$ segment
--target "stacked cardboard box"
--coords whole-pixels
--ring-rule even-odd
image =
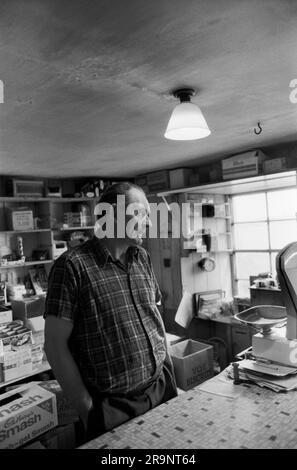
[[[57,426],[57,422],[56,395],[35,384],[25,384],[0,396],[0,449],[14,449],[22,446],[40,435]]]
[[[51,393],[55,394],[56,398],[57,410],[58,422],[59,426],[66,425],[78,421],[79,419],[78,415],[75,409],[71,405],[68,400],[65,396],[57,380],[49,380],[47,381],[43,381],[38,383],[38,385],[46,390],[50,391]]]
[[[7,323],[12,321],[12,309],[3,305],[1,305],[0,308],[0,325],[4,323]]]
[[[23,326],[23,322],[19,320],[0,325],[0,382],[7,382],[24,376],[33,371],[32,360],[32,354],[31,349],[34,341],[33,340],[32,331]]]
[[[170,183],[170,188],[172,189],[181,188],[187,186],[189,183],[189,178],[192,172],[192,168],[180,168],[172,170],[169,171]]]
[[[263,163],[266,157],[264,153],[260,150],[256,150],[252,151],[246,152],[222,160],[222,174],[223,180],[242,178],[250,176],[254,176],[260,174],[263,168]]]

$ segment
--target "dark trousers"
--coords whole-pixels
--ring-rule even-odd
[[[88,428],[83,440],[87,442],[135,417],[139,416],[162,403],[177,396],[177,390],[175,380],[174,373],[170,365],[164,364],[163,369],[159,376],[154,380],[144,389],[124,395],[100,395],[96,389],[88,389],[93,399],[93,407],[89,415],[88,422]]]

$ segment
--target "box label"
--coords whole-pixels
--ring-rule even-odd
[[[208,363],[204,363],[200,365],[192,368],[192,376],[187,378],[186,384],[188,388],[189,387],[197,385],[202,382],[212,377],[214,373],[210,370],[209,365]]]
[[[14,395],[10,392],[1,396],[2,401],[11,395],[12,401],[0,407],[0,449],[13,449],[21,446],[30,440],[44,433],[57,425],[56,396],[38,386],[32,386],[18,393],[18,389],[14,390]],[[20,398],[13,400],[15,394],[24,395]]]
[[[200,342],[192,340],[186,340],[170,346],[170,352],[174,368],[177,386],[184,390],[188,390],[193,387],[212,377],[213,375],[213,346]]]

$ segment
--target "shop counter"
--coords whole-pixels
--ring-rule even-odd
[[[222,373],[187,392],[181,392],[177,397],[99,437],[83,445],[80,449],[227,449],[234,448],[238,449],[255,448],[267,449],[286,448],[297,448],[297,391],[291,391],[287,393],[277,393],[254,384],[244,383],[235,386],[232,381],[227,381],[225,370]]]

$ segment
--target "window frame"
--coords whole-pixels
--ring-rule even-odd
[[[285,222],[294,220],[296,223],[296,230],[297,228],[297,192],[296,195],[296,210],[295,217],[273,218],[269,218],[268,201],[268,193],[284,191],[291,189],[296,189],[296,185],[290,185],[286,187],[266,189],[264,189],[253,191],[245,192],[238,194],[234,194],[230,195],[231,221],[231,229],[233,244],[231,265],[232,267],[232,283],[233,295],[241,296],[238,290],[238,281],[249,281],[249,278],[237,277],[236,258],[236,253],[268,253],[269,257],[269,272],[273,273],[276,269],[272,269],[272,253],[279,253],[279,249],[275,249],[271,248],[271,228],[270,226],[271,222]],[[256,223],[265,223],[267,227],[268,239],[268,249],[236,249],[235,244],[235,225],[242,225],[253,224]],[[246,221],[234,222],[234,208],[233,199],[237,197],[246,196],[253,194],[260,194],[258,193],[264,194],[265,198],[266,218],[252,221]],[[297,232],[296,237],[297,239]]]

